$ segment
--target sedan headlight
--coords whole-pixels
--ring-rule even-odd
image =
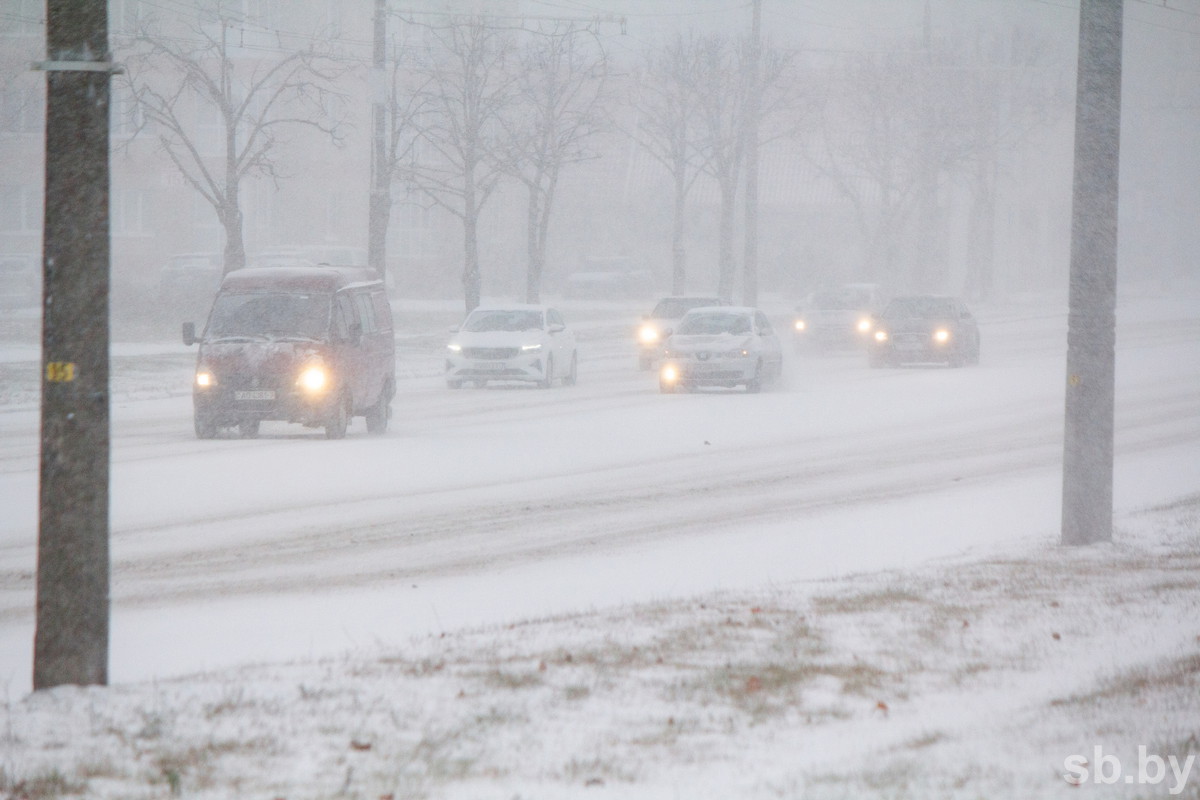
[[[462,345],[456,342],[452,342],[447,345],[447,349],[454,353],[460,353],[462,350]]]
[[[305,390],[311,393],[316,393],[324,391],[327,387],[329,382],[329,374],[323,365],[313,364],[304,368],[299,377],[297,384]]]
[[[525,353],[540,351],[542,348],[542,343],[535,343],[531,344],[522,345],[521,350]]]
[[[874,339],[878,342],[886,342],[889,338],[888,331],[880,329],[875,331],[874,335]]]
[[[868,318],[861,318],[857,324],[857,330],[861,333],[868,333],[872,327],[872,321]]]
[[[654,325],[644,325],[639,330],[638,336],[640,341],[644,344],[650,345],[659,341],[661,337],[660,331]]]
[[[198,369],[195,375],[195,385],[201,389],[207,389],[217,385],[217,381],[215,375],[208,369],[203,367]]]
[[[674,383],[678,381],[679,377],[679,372],[677,367],[673,364],[667,364],[662,369],[660,373],[660,379],[666,383]]]
[[[805,320],[801,319],[796,319],[794,323],[794,329],[798,332],[802,332],[806,329],[807,325]]]
[[[934,331],[933,338],[938,344],[946,344],[951,338],[949,330],[941,328]]]

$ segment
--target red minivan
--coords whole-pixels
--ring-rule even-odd
[[[386,431],[395,387],[394,337],[391,311],[382,281],[368,268],[320,267],[247,268],[231,272],[223,279],[202,334],[197,338],[194,323],[183,323],[183,342],[188,345],[200,343],[193,386],[195,432],[199,439],[213,438],[221,428],[236,428],[241,437],[255,437],[263,420],[286,421],[324,429],[327,439],[344,438],[352,416],[364,416],[369,433],[378,434]]]

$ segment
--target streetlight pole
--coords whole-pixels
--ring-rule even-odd
[[[47,61],[33,65],[48,75],[46,130],[40,485],[36,615],[33,674],[34,690],[65,684],[106,684],[109,629],[109,333],[108,329],[109,269],[109,81],[113,67],[108,61],[106,4],[83,0],[47,0]]]
[[[1115,390],[1115,330],[1123,0],[1081,0],[1069,303],[1061,544],[1076,545],[1112,541],[1114,396]]]

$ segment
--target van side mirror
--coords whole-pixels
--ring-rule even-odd
[[[190,346],[196,343],[195,327],[195,323],[191,322],[185,322],[182,326],[182,341],[186,346]]]

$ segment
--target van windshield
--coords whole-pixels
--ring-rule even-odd
[[[261,293],[221,293],[216,297],[204,337],[210,340],[229,339],[278,339],[297,338],[319,340],[326,338],[329,327],[331,296],[326,294],[282,293],[265,294]]]

